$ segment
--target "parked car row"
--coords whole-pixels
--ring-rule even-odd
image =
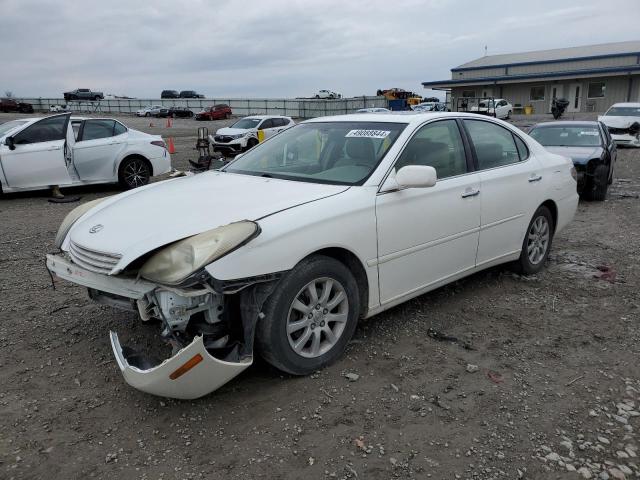
[[[193,90],[184,90],[179,92],[175,90],[163,90],[161,93],[161,99],[173,99],[177,98],[194,99],[205,98],[205,95],[200,94]]]
[[[206,107],[201,111],[196,114],[189,108],[176,106],[169,107],[161,105],[153,105],[142,108],[136,111],[136,115],[140,117],[151,117],[164,118],[168,117],[177,118],[190,118],[195,116],[195,120],[210,120],[227,119],[231,117],[232,111],[228,105],[224,104],[219,104],[214,106]]]

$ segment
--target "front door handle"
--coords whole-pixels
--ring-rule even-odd
[[[479,189],[468,189],[464,191],[461,196],[463,198],[473,197],[479,195],[480,191]]]
[[[61,150],[62,147],[60,146],[54,146],[47,149],[49,151],[57,150]]]
[[[542,177],[541,175],[533,175],[527,180],[531,183],[539,181],[543,178]]]

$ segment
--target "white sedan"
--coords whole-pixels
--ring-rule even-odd
[[[171,168],[170,156],[161,137],[144,133],[127,127],[115,119],[73,117],[67,113],[41,118],[16,120],[0,124],[0,192],[12,192],[42,189],[54,185],[65,186],[120,182],[124,188],[133,188],[147,184],[152,176],[168,172]]]
[[[153,105],[151,106],[143,107],[143,108],[136,111],[136,116],[141,117],[147,117],[151,116],[155,113],[160,111],[161,109],[166,108],[161,105]]]
[[[63,221],[55,241],[61,253],[47,255],[47,266],[54,275],[88,288],[94,301],[135,311],[143,320],[160,319],[162,337],[173,347],[174,356],[156,363],[121,345],[115,331],[110,337],[119,368],[130,385],[151,394],[180,398],[196,398],[216,389],[252,364],[254,350],[275,367],[293,375],[306,375],[332,363],[342,355],[360,319],[373,316],[398,304],[487,267],[510,262],[527,275],[544,267],[554,236],[573,219],[578,203],[574,165],[568,158],[551,153],[517,128],[498,120],[458,112],[410,115],[362,114],[318,118],[299,124],[253,148],[221,170],[162,182],[78,207]]]
[[[296,124],[290,117],[274,115],[254,115],[240,119],[229,127],[218,129],[214,135],[209,135],[209,139],[213,146],[214,150],[218,150],[233,153],[239,153],[249,149],[258,144],[261,136],[266,139]]]
[[[481,100],[477,106],[472,106],[470,111],[476,113],[481,113],[501,119],[509,119],[513,111],[513,106],[506,99],[489,99],[487,100]]]

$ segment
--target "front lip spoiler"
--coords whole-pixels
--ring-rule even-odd
[[[127,383],[138,390],[155,395],[179,399],[196,399],[214,391],[238,375],[253,363],[253,356],[239,362],[229,362],[217,359],[209,354],[204,346],[203,337],[199,336],[194,339],[192,343],[182,349],[175,355],[156,366],[146,369],[129,364],[127,357],[131,358],[134,352],[120,344],[117,333],[110,331],[110,338],[113,351],[119,367]],[[199,354],[202,360],[183,374],[174,379],[169,378],[177,370]]]

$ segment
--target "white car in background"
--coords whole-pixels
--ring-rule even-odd
[[[258,132],[261,131],[266,139],[296,124],[290,117],[273,115],[254,115],[240,119],[229,127],[218,129],[214,135],[209,135],[209,139],[214,149],[234,153],[240,153],[251,148],[259,143]]]
[[[156,112],[160,111],[161,109],[165,108],[167,108],[160,105],[154,105],[150,106],[144,107],[143,108],[136,111],[136,115],[139,117],[147,117],[151,116]]]
[[[360,319],[370,317],[419,295],[488,267],[512,261],[526,275],[543,269],[555,235],[573,219],[578,203],[574,166],[569,158],[551,153],[519,129],[499,120],[467,113],[434,113],[409,115],[359,114],[319,118],[303,122],[265,141],[217,171],[157,183],[78,207],[63,222],[54,242],[61,252],[47,255],[47,268],[56,276],[88,288],[92,300],[133,311],[143,320],[159,319],[161,337],[174,348],[172,356],[164,361],[148,361],[133,349],[121,346],[117,333],[111,332],[111,343],[119,367],[129,385],[149,393],[178,398],[196,398],[214,390],[252,365],[255,350],[268,362],[288,374],[307,375],[332,363],[344,353]],[[91,332],[100,328],[94,321]]]
[[[597,117],[599,121],[606,125],[613,139],[617,145],[640,147],[640,103],[617,103],[610,107],[604,115]]]
[[[488,99],[486,100],[481,100],[478,104],[471,107],[469,111],[476,113],[479,113],[487,115],[500,119],[509,119],[513,111],[513,107],[506,99]]]
[[[328,90],[319,90],[315,95],[316,100],[317,99],[338,99],[342,97],[341,94]]]
[[[161,137],[130,129],[116,119],[72,117],[69,113],[47,117],[16,121],[0,124],[0,185],[2,193],[43,189],[52,185],[69,186],[119,182],[124,188],[133,188],[147,184],[152,176],[168,172],[171,168],[170,156]]]

